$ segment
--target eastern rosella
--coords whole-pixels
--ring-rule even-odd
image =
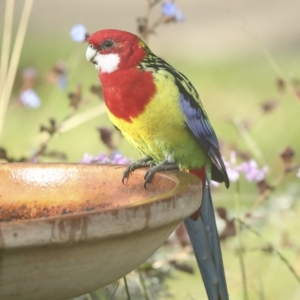
[[[203,185],[203,197],[201,207],[191,216],[184,221],[190,238],[209,299],[228,299],[228,295],[221,252],[209,186],[211,179],[220,182],[225,182],[226,187],[230,186],[229,181],[220,152],[217,138],[195,88],[185,76],[162,59],[156,56],[140,38],[128,32],[117,30],[101,30],[91,35],[88,39],[89,46],[86,52],[86,58],[96,66],[103,89],[103,94],[109,117],[114,126],[120,130],[129,143],[140,151],[144,158],[130,165],[124,173],[122,181],[127,180],[131,172],[140,167],[150,166],[145,175],[145,185],[151,182],[152,177],[157,171],[168,170],[185,170],[201,178]]]

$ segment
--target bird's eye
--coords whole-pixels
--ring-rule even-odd
[[[114,43],[112,40],[105,40],[101,45],[101,47],[103,50],[107,50],[113,47]]]

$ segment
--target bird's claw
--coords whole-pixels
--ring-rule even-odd
[[[176,164],[166,160],[161,163],[153,167],[146,171],[144,178],[145,180],[144,184],[144,188],[147,189],[147,184],[151,182],[155,173],[159,171],[180,170],[177,164]]]
[[[170,162],[166,160],[159,164],[155,166],[152,165],[154,165],[154,161],[151,157],[147,157],[145,158],[137,161],[133,163],[127,167],[123,174],[122,181],[123,184],[126,184],[127,180],[128,180],[131,173],[135,170],[139,168],[147,167],[148,166],[153,166],[148,170],[146,172],[144,178],[144,188],[147,189],[147,184],[151,183],[152,180],[155,173],[159,171],[178,170],[179,170],[179,167],[174,163]]]
[[[126,184],[131,173],[131,172],[128,168],[124,171],[122,179],[122,184],[125,185]],[[126,179],[126,183],[125,181]]]
[[[131,165],[127,167],[123,174],[122,180],[122,184],[124,184],[124,186],[127,182],[131,173],[132,173],[131,169]],[[126,179],[126,183],[125,181]]]
[[[150,184],[152,180],[154,175],[157,171],[156,172],[155,167],[154,167],[150,169],[145,173],[144,180],[145,180],[144,183],[144,189],[147,189],[147,185],[149,182]]]
[[[122,181],[123,185],[124,183],[125,185],[133,171],[139,168],[144,168],[142,167],[150,166],[154,165],[154,162],[152,158],[151,157],[148,157],[141,159],[133,163],[127,167],[123,174]]]

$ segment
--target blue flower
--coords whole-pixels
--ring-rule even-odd
[[[184,16],[180,9],[172,2],[167,1],[162,4],[162,13],[166,16],[172,18],[174,18],[175,21],[180,22],[184,21]]]
[[[81,24],[76,24],[78,25],[73,26],[71,30],[70,35],[73,41],[80,43],[86,41],[87,35],[87,31],[85,27]]]
[[[37,94],[36,93],[33,89],[29,89],[22,91],[19,96],[20,100],[22,103],[24,105],[31,108],[36,108],[40,107],[41,103],[41,101]]]
[[[162,4],[162,11],[165,16],[174,16],[176,12],[177,7],[174,3],[170,2],[166,2]]]

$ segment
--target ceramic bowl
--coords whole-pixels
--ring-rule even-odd
[[[84,294],[111,283],[125,275],[137,267],[153,254],[166,240],[179,223],[194,212],[200,206],[202,190],[199,179],[187,173],[179,172],[164,172],[156,173],[152,182],[145,190],[143,185],[145,169],[136,170],[124,186],[121,181],[125,167],[112,165],[70,164],[23,164],[0,164],[0,299],[5,300],[60,300],[64,300]]]

